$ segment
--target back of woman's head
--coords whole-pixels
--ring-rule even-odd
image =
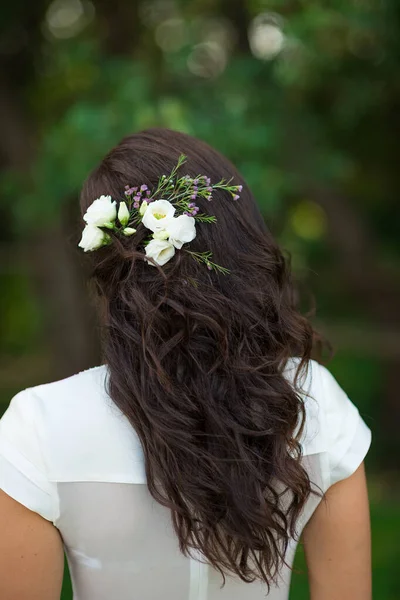
[[[185,134],[163,129],[152,129],[128,137],[112,150],[86,180],[81,197],[83,213],[97,197],[109,194],[116,201],[123,201],[125,186],[145,184],[154,189],[161,175],[170,173],[183,152],[188,160],[180,169],[180,175],[207,175],[214,184],[224,177],[244,186],[238,201],[224,190],[214,190],[212,201],[196,198],[201,212],[217,216],[216,224],[197,222],[195,239],[186,246],[193,252],[212,251],[214,261],[230,270],[229,275],[209,270],[183,248],[161,268],[145,262],[143,244],[149,231],[140,223],[135,234],[125,239],[114,238],[111,244],[91,254],[94,280],[107,308],[104,323],[104,352],[109,371],[109,395],[130,421],[142,441],[149,492],[155,499],[169,508],[182,553],[196,547],[220,573],[231,571],[247,582],[259,578],[268,584],[275,579],[284,558],[288,542],[295,533],[296,521],[311,491],[310,480],[300,463],[301,449],[299,442],[305,413],[299,390],[282,375],[289,357],[300,357],[299,369],[306,365],[312,349],[313,333],[307,321],[296,310],[287,263],[266,227],[250,191],[231,163],[209,146]]]

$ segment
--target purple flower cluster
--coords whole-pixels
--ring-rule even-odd
[[[128,185],[125,186],[125,196],[129,199],[133,195],[133,206],[135,209],[139,209],[141,200],[142,201],[145,199],[149,204],[153,200],[150,198],[151,192],[146,184],[143,184],[139,187],[131,187]],[[145,192],[145,198],[142,197]]]
[[[212,199],[212,190],[213,188],[209,185],[206,189],[206,196],[205,196],[208,201],[211,201]],[[208,177],[207,183],[208,182],[210,181]]]
[[[189,175],[185,175],[182,179],[186,182],[187,193],[191,201],[194,201],[200,196],[208,200],[211,200],[212,192],[213,188],[212,187],[210,178],[204,175],[198,176],[193,179]],[[195,206],[193,202],[189,203],[190,210],[186,210],[184,214],[195,215],[199,210],[199,208]]]
[[[138,188],[139,187],[131,187],[128,185],[126,185],[125,188],[125,196],[129,197],[130,196],[137,192]]]
[[[188,216],[192,216],[194,217],[199,211],[199,207],[194,203],[192,202],[188,204],[188,210],[183,213],[184,215]]]
[[[234,186],[234,188],[232,188],[238,192],[241,192],[243,188],[242,184],[237,186]],[[241,197],[237,194],[234,193],[236,192],[231,192],[233,197],[234,202],[235,201],[239,199]]]

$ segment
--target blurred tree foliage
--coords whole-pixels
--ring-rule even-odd
[[[93,364],[99,356],[75,245],[78,234],[77,198],[82,181],[99,159],[125,134],[159,124],[202,137],[232,159],[246,177],[271,228],[291,254],[298,280],[311,287],[318,300],[318,322],[343,353],[333,364],[341,381],[364,410],[371,426],[380,423],[387,458],[394,455],[400,411],[397,399],[397,377],[400,367],[400,289],[398,229],[400,211],[397,197],[400,97],[400,5],[394,0],[335,0],[331,2],[296,0],[113,0],[35,0],[16,0],[3,6],[0,36],[1,215],[0,256],[3,319],[0,354],[9,374],[10,362],[17,356],[43,352],[45,358],[28,383],[46,373],[64,375]],[[7,390],[15,384],[3,369]]]

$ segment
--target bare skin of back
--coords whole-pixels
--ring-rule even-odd
[[[304,530],[303,539],[308,567],[311,592],[311,600],[371,600],[371,555],[369,509],[364,468],[363,463],[352,476],[333,485],[326,494],[326,503],[322,501]],[[52,524],[14,500],[0,490],[0,599],[5,600],[59,600],[64,566],[62,541],[59,532]]]
[[[364,464],[363,462],[356,471],[349,477],[332,485],[326,493],[326,502],[322,500],[304,530],[302,538],[306,557],[310,587],[311,600],[372,600],[371,565],[371,540],[369,506]]]

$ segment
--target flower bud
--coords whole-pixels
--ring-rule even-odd
[[[142,217],[144,215],[146,211],[148,206],[148,202],[145,200],[144,200],[141,205],[139,211],[139,212]]]
[[[130,216],[128,208],[125,202],[121,201],[119,206],[118,213],[118,219],[123,226],[127,224]]]
[[[133,235],[136,231],[136,229],[129,227],[127,227],[123,229],[123,233],[125,236],[129,236]]]
[[[164,240],[168,239],[169,235],[169,233],[165,230],[159,230],[154,233],[153,236],[154,239]]]

